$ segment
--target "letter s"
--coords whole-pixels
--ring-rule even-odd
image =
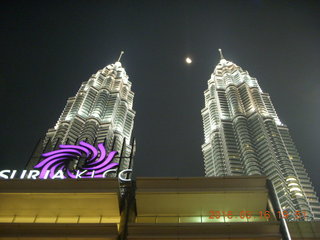
[[[10,173],[10,170],[3,170],[1,171],[0,172],[0,178],[6,179],[10,179],[9,178],[6,174],[5,176],[5,173]]]

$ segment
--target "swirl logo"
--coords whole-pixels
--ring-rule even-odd
[[[50,178],[54,178],[57,172],[64,173],[65,177],[74,178],[100,178],[104,177],[104,173],[108,170],[120,165],[112,161],[118,152],[116,151],[112,151],[107,155],[106,149],[102,143],[99,143],[97,148],[83,141],[82,141],[77,145],[59,145],[59,149],[41,155],[45,158],[33,167],[40,170],[39,178],[42,179]],[[85,158],[84,163],[81,167],[77,168],[77,173],[69,169],[70,163],[78,160],[83,157]],[[81,174],[78,173],[81,171]]]

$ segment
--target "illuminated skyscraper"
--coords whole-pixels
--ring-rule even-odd
[[[28,164],[28,169],[32,168],[39,160],[41,153],[50,151],[57,148],[59,144],[78,144],[81,140],[91,144],[104,143],[108,152],[112,150],[118,151],[122,158],[119,170],[128,168],[130,163],[129,158],[134,152],[133,145],[130,144],[134,121],[135,113],[133,109],[133,102],[134,94],[131,90],[131,84],[125,70],[120,62],[122,52],[117,62],[110,64],[91,76],[88,81],[83,82],[75,96],[68,99],[66,105],[54,127],[49,129],[43,141],[40,142]]]
[[[202,147],[206,176],[254,175],[266,175],[272,182],[283,211],[287,211],[292,215],[297,211],[301,211],[307,215],[307,219],[320,220],[320,204],[310,180],[308,176],[286,125],[282,123],[278,117],[270,98],[269,94],[262,91],[256,79],[252,77],[240,67],[224,58],[220,49],[220,61],[208,81],[208,89],[204,92],[205,100],[205,106],[201,111],[203,122],[205,141]]]

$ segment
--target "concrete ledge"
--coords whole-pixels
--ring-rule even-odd
[[[279,223],[273,222],[268,222],[264,223],[217,223],[213,224],[209,223],[167,224],[128,224],[128,239],[132,240],[135,239],[162,239],[169,238],[176,239],[174,238],[183,239],[231,239],[275,239],[280,240],[281,238]]]
[[[0,237],[2,238],[6,237],[23,239],[32,237],[41,238],[50,238],[55,239],[60,238],[67,239],[65,238],[71,239],[75,238],[92,239],[98,238],[105,239],[116,239],[118,236],[117,224],[40,224],[24,223],[18,224],[10,223],[6,224],[0,223]]]
[[[95,192],[93,193],[104,192],[102,193],[111,192],[119,192],[119,186],[118,179],[112,178],[102,178],[100,179],[58,179],[54,180],[50,179],[43,180],[43,179],[32,180],[28,179],[18,179],[0,180],[0,193],[74,193],[72,192],[80,193],[84,192],[86,193]]]
[[[142,192],[160,192],[164,191],[167,192],[192,192],[233,191],[267,191],[266,182],[266,177],[262,176],[233,176],[231,177],[203,177],[181,178],[169,178],[139,177],[136,179],[137,193]]]

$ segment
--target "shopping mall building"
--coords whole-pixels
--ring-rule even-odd
[[[41,180],[23,179],[0,180],[0,239],[17,239],[21,240],[42,239],[49,240],[66,239],[70,240],[83,239],[107,240],[126,239],[130,240],[147,239],[203,239],[231,239],[244,240],[263,239],[267,240],[294,239],[320,239],[320,222],[303,221],[303,213],[281,212],[271,185],[265,177],[257,176],[242,176],[238,177],[208,177],[186,178],[138,178],[134,180],[120,183],[117,178],[89,179]],[[298,221],[290,222],[286,221],[289,215],[293,215]]]

